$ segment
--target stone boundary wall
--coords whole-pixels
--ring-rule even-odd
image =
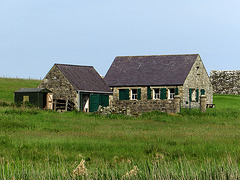
[[[134,101],[125,100],[117,101],[112,104],[111,107],[107,107],[105,108],[100,107],[98,111],[101,114],[117,114],[134,115],[138,115],[145,112],[155,111],[156,110],[167,113],[176,113],[180,112],[180,105],[181,107],[180,101],[180,97],[178,97],[172,100],[165,99],[167,100],[142,100],[138,101],[132,100]]]
[[[240,70],[224,71],[212,70],[210,73],[210,78],[213,88],[213,92],[216,94],[229,94],[240,95]]]

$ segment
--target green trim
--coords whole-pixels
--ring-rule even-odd
[[[125,89],[125,100],[129,100],[129,89]]]
[[[138,89],[137,91],[138,95],[137,93],[137,99],[140,100],[141,100],[141,89]]]
[[[175,88],[175,95],[179,95],[178,88]]]
[[[151,96],[152,92],[152,91],[150,87],[148,87],[147,90],[147,98],[148,100],[152,99],[152,94]]]
[[[160,99],[167,99],[167,95],[166,88],[161,88],[160,95]]]
[[[189,92],[189,102],[192,102],[192,89],[190,87]]]
[[[197,89],[196,92],[196,102],[200,101],[199,100],[199,89]]]

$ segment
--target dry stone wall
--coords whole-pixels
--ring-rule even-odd
[[[240,95],[240,70],[224,71],[212,70],[210,74],[210,78],[213,88],[214,93],[217,94],[229,94]]]

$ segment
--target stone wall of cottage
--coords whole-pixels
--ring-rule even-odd
[[[77,109],[78,100],[77,102],[77,93],[73,86],[71,84],[65,77],[55,64],[51,69],[46,76],[39,85],[38,87],[41,88],[46,88],[52,91],[53,93],[53,98],[56,99],[62,99],[66,100],[67,98],[74,103]]]
[[[240,70],[224,71],[222,71],[212,70],[210,74],[210,79],[213,86],[213,90],[215,94],[229,94],[240,95]]]
[[[211,82],[200,56],[198,56],[190,72],[183,85],[182,105],[183,108],[190,108],[188,107],[195,108],[200,108],[200,93],[201,89],[204,89],[205,90],[205,94],[207,98],[206,101],[207,104],[212,104],[213,102],[213,90]],[[189,90],[190,88],[196,90],[198,89],[199,91],[199,98],[198,102],[195,100],[194,99],[191,103],[189,100]]]
[[[176,113],[179,105],[177,103],[176,104],[174,99],[163,99],[165,100],[159,99],[154,99],[148,100],[147,95],[147,87],[116,87],[111,89],[113,90],[113,95],[109,97],[111,110],[115,113],[121,113],[121,112],[129,110],[130,114],[139,114],[143,112],[147,112],[157,110],[168,113]],[[141,100],[131,100],[131,98],[132,97],[128,97],[130,98],[130,100],[119,100],[119,90],[122,89],[129,89],[130,91],[131,92],[132,89],[141,89]],[[153,96],[153,89],[156,88],[167,88],[165,89],[172,88],[177,88],[177,86],[154,86],[150,87],[152,90],[152,98]],[[178,87],[179,95],[183,94],[182,93],[182,86]],[[131,96],[130,92],[128,96]]]
[[[147,100],[149,101],[143,100],[133,100],[135,101],[124,100],[118,101],[114,103],[112,108],[116,113],[120,113],[123,111],[128,111],[129,109],[129,113],[132,115],[136,114],[140,114],[144,112],[148,112],[157,110],[162,112],[171,113],[176,113],[176,107],[174,101],[175,100],[171,100],[165,99],[167,100]]]

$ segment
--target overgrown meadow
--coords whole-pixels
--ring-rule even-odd
[[[76,112],[58,113],[51,111],[45,111],[32,108],[16,107],[9,101],[0,107],[0,179],[240,179],[240,96],[224,95],[214,95],[215,109],[208,109],[206,113],[202,113],[197,110],[190,110],[182,109],[181,114],[168,114],[157,112],[146,113],[137,117],[130,117],[118,115],[101,116],[96,114],[88,114]],[[1,94],[0,99],[4,99]]]

